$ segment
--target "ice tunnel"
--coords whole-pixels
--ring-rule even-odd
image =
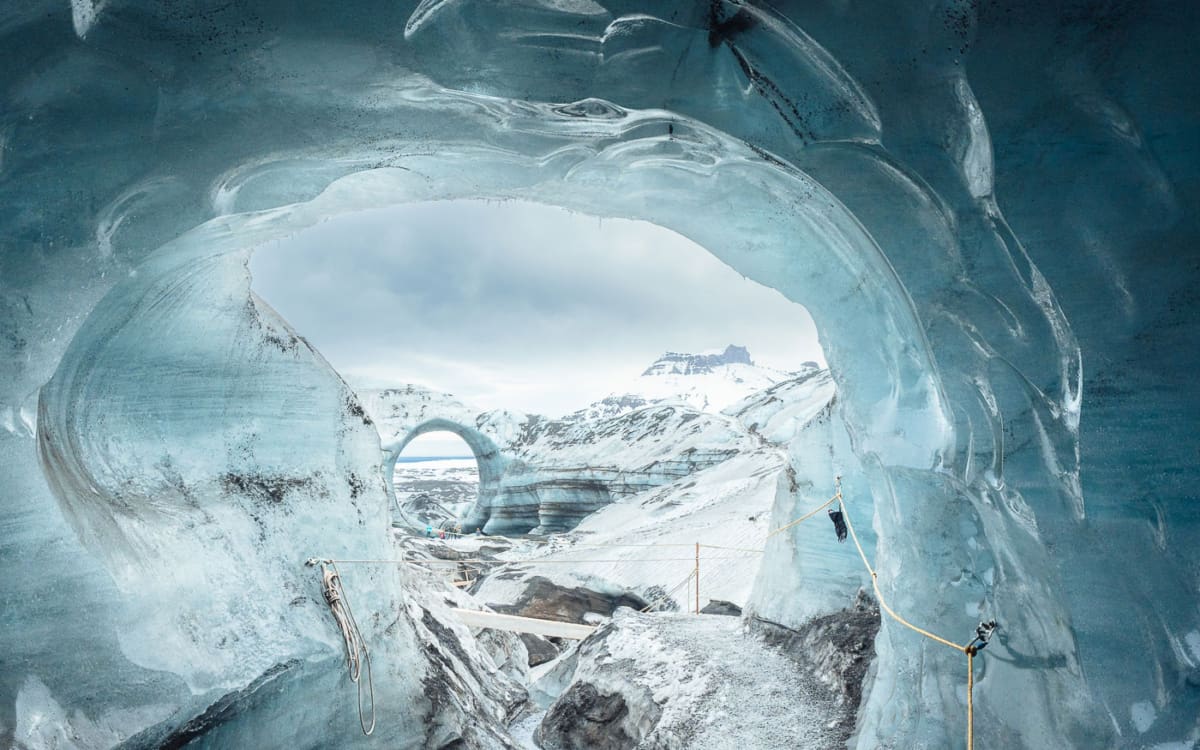
[[[647,220],[679,233],[811,311],[839,391],[830,447],[776,504],[776,520],[794,518],[844,475],[848,504],[869,536],[881,587],[895,607],[965,638],[980,619],[997,617],[1002,635],[981,662],[974,694],[977,747],[1193,747],[1200,738],[1200,518],[1196,503],[1198,198],[1200,100],[1193,94],[1200,9],[1192,3],[846,2],[450,0],[332,4],[35,0],[6,7],[0,20],[0,338],[2,560],[9,572],[1,619],[0,742],[19,747],[299,746],[502,747],[514,688],[472,662],[469,632],[449,626],[403,570],[348,572],[367,637],[392,644],[376,653],[375,699],[388,713],[371,739],[359,735],[338,642],[306,557],[376,558],[390,555],[379,435],[356,393],[250,289],[246,260],[256,249],[337,214],[409,201],[469,198],[530,200],[597,215]],[[961,747],[964,695],[961,662],[885,618],[852,742],[857,747]],[[804,527],[770,541],[750,611],[787,627],[847,605],[864,579],[851,549],[824,563],[852,582],[831,588],[804,559]]]

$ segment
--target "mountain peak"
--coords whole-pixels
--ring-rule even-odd
[[[712,373],[714,369],[725,365],[738,364],[754,366],[748,348],[729,344],[722,352],[694,354],[674,352],[666,352],[642,373],[642,377],[665,375],[688,375]]]

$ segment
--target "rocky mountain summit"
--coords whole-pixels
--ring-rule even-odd
[[[694,354],[667,352],[643,372],[642,376],[654,376],[666,374],[676,374],[687,375],[712,373],[717,368],[727,365],[739,364],[755,366],[746,347],[730,345],[720,353],[708,353]]]
[[[581,419],[597,419],[615,416],[651,404],[682,404],[699,411],[717,412],[738,401],[775,384],[817,371],[821,367],[815,362],[804,362],[797,371],[789,372],[755,363],[746,347],[729,344],[725,349],[699,353],[666,352],[652,363],[638,376],[611,393],[570,416]]]

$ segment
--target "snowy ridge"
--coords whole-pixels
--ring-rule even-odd
[[[745,347],[731,345],[720,351],[695,354],[666,352],[627,385],[574,414],[570,418],[595,419],[615,416],[649,404],[668,403],[685,405],[699,411],[718,412],[733,404],[782,381],[818,370],[816,363],[806,361],[800,371],[791,373],[756,364]]]
[[[654,407],[637,413],[662,409],[694,415],[695,423],[720,417],[723,430],[737,436],[735,452],[724,460],[686,472],[665,482],[625,496],[614,496],[610,503],[586,516],[571,532],[553,536],[535,551],[521,550],[505,559],[570,560],[574,565],[532,566],[524,575],[487,581],[481,592],[486,602],[512,600],[525,588],[528,577],[544,576],[569,589],[586,579],[593,589],[601,579],[649,598],[657,587],[669,588],[686,577],[694,565],[685,554],[668,554],[696,543],[745,549],[760,549],[769,530],[771,511],[780,495],[793,492],[786,444],[824,424],[836,391],[828,370],[817,370],[780,383],[733,405],[723,415],[707,415],[677,407]],[[703,564],[702,599],[722,599],[742,606],[748,602],[751,586],[760,564],[761,556],[727,551],[705,551],[712,558],[711,567]],[[689,606],[685,589],[670,598],[683,610]],[[584,450],[586,441],[572,441],[565,455]],[[637,442],[620,455],[632,463]],[[667,436],[677,442],[697,439],[676,433]],[[648,564],[646,557],[681,558]],[[665,545],[648,555],[646,545]],[[626,420],[618,418],[601,424],[620,425]],[[641,450],[656,445],[648,440]],[[605,562],[590,562],[600,556]]]

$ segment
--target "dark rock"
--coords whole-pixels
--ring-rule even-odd
[[[576,683],[551,707],[537,731],[537,742],[546,750],[629,750],[637,744],[636,740],[627,734],[620,724],[629,711],[624,699],[620,694],[602,694],[590,683]]]
[[[647,606],[648,602],[630,591],[616,597],[581,587],[566,588],[542,576],[533,576],[528,579],[525,589],[517,600],[511,604],[488,602],[488,606],[500,613],[565,622],[582,623],[585,612],[594,612],[608,617],[619,607],[628,607],[639,610]]]
[[[860,589],[851,608],[812,619],[796,630],[755,617],[750,618],[752,630],[770,645],[780,648],[803,670],[830,689],[839,708],[835,721],[843,743],[852,735],[862,695],[865,676],[875,655],[874,642],[880,626],[880,610],[873,598]]]
[[[548,662],[560,655],[559,647],[546,638],[534,634],[523,633],[519,634],[526,647],[528,654],[528,667],[534,667]]]
[[[642,593],[643,597],[650,603],[648,611],[655,612],[674,612],[680,609],[679,605],[668,590],[663,586],[655,584],[644,589]]]
[[[700,611],[701,614],[735,616],[740,616],[743,610],[737,605],[724,600],[710,600]]]
[[[642,376],[650,376],[670,374],[681,374],[686,375],[711,373],[715,368],[723,365],[736,364],[754,365],[749,353],[745,347],[730,345],[722,353],[708,355],[667,352],[657,360],[644,372]]]

